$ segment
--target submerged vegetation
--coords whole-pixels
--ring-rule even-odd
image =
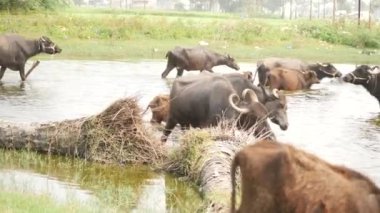
[[[169,154],[168,159],[162,167],[167,171],[185,177],[198,185],[205,201],[207,212],[227,212],[229,208],[230,194],[231,190],[230,169],[230,165],[234,156],[237,151],[247,144],[252,143],[259,139],[254,137],[252,131],[245,132],[240,132],[236,127],[236,123],[232,122],[221,122],[218,126],[205,129],[193,129],[186,131],[180,140],[180,147]]]
[[[364,26],[358,27],[355,23],[347,21],[338,22],[334,24],[327,20],[313,21],[268,19],[258,18],[244,18],[231,14],[219,14],[191,12],[168,12],[131,10],[91,9],[77,9],[71,8],[53,12],[49,11],[35,12],[26,14],[22,13],[9,14],[4,12],[0,14],[0,33],[18,33],[30,37],[49,36],[64,49],[60,58],[105,59],[158,58],[163,59],[167,51],[177,45],[186,46],[196,46],[200,40],[206,40],[211,48],[223,52],[227,52],[239,59],[253,60],[268,56],[280,56],[299,57],[306,60],[327,60],[335,62],[375,62],[378,55],[365,55],[358,53],[364,48],[379,48],[380,32],[380,26],[375,25],[370,29]]]
[[[46,212],[47,208],[51,212],[60,213],[64,213],[68,212],[77,213],[96,212],[94,208],[82,206],[80,204],[76,203],[65,204],[65,205],[57,203],[46,195],[41,195],[29,194],[17,192],[4,191],[0,189],[0,212],[8,212],[12,213],[21,212],[35,213]]]
[[[39,182],[18,182],[11,186],[9,191],[5,190],[2,184],[6,184],[3,178],[0,178],[0,211],[3,212],[20,212],[18,209],[25,209],[21,212],[43,212],[47,209],[58,209],[53,212],[129,212],[133,209],[140,209],[139,202],[142,198],[144,184],[149,184],[149,180],[163,178],[160,174],[153,172],[151,168],[147,166],[138,166],[130,165],[126,166],[95,163],[76,158],[43,155],[30,151],[12,151],[0,150],[0,174],[3,171],[17,171],[24,172],[32,177],[36,175],[42,175],[41,177],[52,177],[56,178],[54,182],[62,181],[72,187],[71,183],[79,185],[81,189],[92,191],[90,195],[96,198],[96,202],[80,202],[71,196],[75,194],[70,190],[58,190],[59,197],[66,195],[73,199],[72,201],[61,203],[54,200],[49,196],[41,196],[31,195],[35,192],[25,190],[24,185],[31,186]],[[167,212],[195,212],[203,203],[195,189],[190,187],[188,183],[173,178],[165,174],[165,191],[160,193],[165,193]],[[12,190],[13,186],[25,192],[21,195],[18,190]],[[39,190],[40,193],[47,184],[46,180],[43,185]],[[184,208],[189,211],[183,211]],[[38,202],[40,205],[37,209]]]

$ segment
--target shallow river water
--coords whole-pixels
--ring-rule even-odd
[[[131,95],[139,95],[141,107],[145,108],[150,100],[157,94],[169,92],[169,81],[161,79],[160,76],[166,65],[165,61],[155,62],[150,61],[132,62],[86,61],[73,61],[42,61],[26,82],[21,85],[18,72],[6,71],[0,86],[0,119],[15,122],[42,122],[69,119],[92,115],[98,113],[119,98]],[[271,125],[278,139],[313,153],[322,158],[332,163],[346,166],[364,173],[380,185],[380,128],[371,121],[379,116],[380,108],[376,100],[362,87],[342,82],[338,80],[324,79],[321,84],[313,85],[311,90],[287,94],[289,127],[287,131],[281,131],[276,125]],[[21,176],[26,172],[38,176],[47,173],[30,168],[26,171],[14,169],[0,170],[0,176]],[[354,70],[354,65],[335,64],[337,68],[344,74]],[[242,70],[255,70],[255,63],[240,63]],[[165,178],[153,178],[155,186],[160,185],[165,188]],[[223,66],[213,69],[217,72],[234,72],[228,68]],[[176,77],[174,69],[168,78]],[[198,74],[198,72],[185,72],[185,75]],[[143,119],[148,120],[149,113]],[[92,190],[83,186],[83,190]],[[192,195],[182,199],[190,199]]]

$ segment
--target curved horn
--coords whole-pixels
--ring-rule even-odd
[[[242,97],[246,100],[248,100],[246,96],[247,94],[251,95],[248,97],[250,97],[249,101],[250,103],[255,102],[259,102],[258,99],[258,98],[255,92],[251,89],[247,89],[249,88],[245,89],[242,93]]]
[[[373,66],[371,69],[372,72],[377,71],[375,70],[379,71],[380,71],[380,70],[379,66],[375,65],[377,66]]]
[[[276,88],[272,90],[273,95],[277,98],[279,98],[279,94],[278,91],[280,91]]]
[[[243,114],[248,113],[249,111],[249,110],[245,108],[241,108],[237,106],[236,105],[233,100],[234,97],[237,97],[239,101],[239,96],[236,94],[234,93],[230,95],[229,98],[229,102],[232,107],[233,108],[237,111]]]

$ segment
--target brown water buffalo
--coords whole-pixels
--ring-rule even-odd
[[[161,139],[164,143],[174,127],[179,123],[183,129],[190,126],[203,128],[217,125],[223,119],[233,120],[238,119],[237,123],[237,127],[242,129],[247,130],[257,124],[257,128],[255,128],[254,133],[257,136],[270,133],[272,137],[274,137],[269,125],[266,121],[266,117],[268,113],[264,105],[258,102],[257,97],[253,90],[248,89],[243,91],[241,95],[244,99],[240,99],[233,86],[226,78],[221,75],[206,74],[206,75],[188,76],[176,79],[173,84],[170,94],[170,104],[169,117]]]
[[[162,94],[154,97],[153,99],[149,104],[144,112],[144,113],[150,108],[152,112],[152,117],[150,121],[153,124],[161,124],[162,121],[167,122],[168,117],[169,113],[170,99],[169,96],[170,95]]]
[[[224,55],[214,52],[203,47],[187,48],[177,47],[167,52],[166,57],[168,58],[166,70],[161,74],[162,78],[166,78],[166,77],[173,68],[177,68],[177,77],[182,76],[184,70],[190,71],[193,70],[198,70],[202,71],[206,70],[210,72],[213,72],[212,68],[215,66],[224,65],[228,66],[236,70],[239,70],[239,66],[236,63],[234,59],[228,55]]]
[[[28,76],[32,71],[39,63],[39,61],[33,64],[33,65],[25,75],[25,65],[27,60],[31,57],[43,52],[45,53],[52,54],[60,53],[62,50],[47,37],[43,36],[38,39],[34,39],[30,40],[23,37],[19,35],[13,34],[0,36],[0,64],[1,68],[0,73],[0,81],[3,76],[6,69],[8,68],[15,71],[19,71],[20,75],[22,81],[25,81]]]
[[[270,70],[277,68],[284,68],[293,70],[297,70],[302,72],[311,70],[315,72],[319,80],[325,77],[333,78],[336,77],[340,77],[343,75],[330,63],[321,63],[309,64],[303,61],[298,59],[288,58],[282,58],[272,57],[268,58],[257,61],[257,71],[259,78],[259,85],[266,85],[266,83]]]
[[[303,72],[297,71],[299,70],[294,70],[283,68],[275,68],[270,71],[266,85],[273,89],[275,88],[281,90],[293,91],[297,90],[308,89],[310,88],[312,84],[319,83],[320,81],[317,77],[316,73],[313,71],[308,70]]]
[[[242,94],[242,91],[246,89],[250,89],[254,91],[258,98],[259,102],[263,104],[266,108],[269,114],[268,115],[271,121],[279,126],[282,130],[286,130],[288,127],[287,108],[287,104],[286,97],[282,91],[273,90],[269,90],[263,87],[259,87],[255,86],[251,80],[249,80],[245,77],[238,73],[230,73],[222,75],[227,78],[233,86],[237,94]],[[242,100],[243,98],[241,95],[240,97]]]
[[[358,67],[355,70],[350,73],[346,74],[343,78],[343,81],[358,85],[362,85],[368,92],[378,100],[378,101],[380,105],[380,73],[374,72],[373,71],[378,69],[377,65],[376,67],[371,67],[367,65],[362,65]]]
[[[247,146],[237,153],[233,160],[231,168],[231,180],[232,184],[231,203],[231,213],[235,212],[235,186],[236,182],[235,177],[236,169],[240,167],[241,181],[241,189],[242,193],[241,202],[238,213],[259,213],[263,212],[268,213],[380,213],[380,190],[370,179],[359,173],[350,169],[340,166],[336,166],[328,163],[311,154],[305,152],[287,144],[278,143],[274,141],[264,140],[255,144]]]

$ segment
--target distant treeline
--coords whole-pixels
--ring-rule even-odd
[[[30,10],[47,9],[52,9],[64,6],[69,4],[70,0],[0,0],[0,10],[4,11],[5,10],[11,11],[18,10],[26,10],[26,11]]]

